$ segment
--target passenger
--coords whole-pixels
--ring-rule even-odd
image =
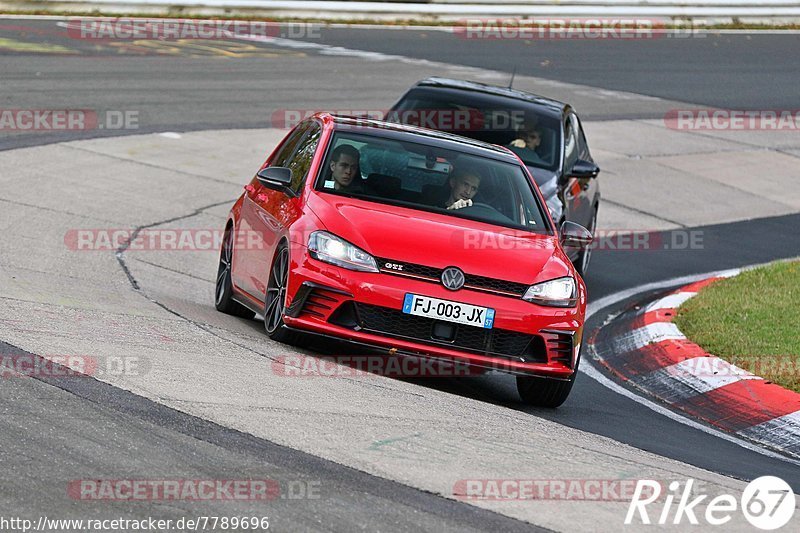
[[[455,170],[448,181],[449,189],[449,193],[445,201],[440,205],[448,210],[459,209],[473,205],[472,199],[478,191],[482,179],[480,174],[472,170]]]
[[[364,192],[360,173],[359,164],[360,156],[359,152],[354,146],[347,144],[342,144],[333,150],[330,163],[331,179],[334,190],[344,192],[354,192],[359,193]]]

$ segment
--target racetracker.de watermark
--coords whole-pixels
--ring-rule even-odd
[[[34,131],[40,132],[61,131],[108,130],[135,130],[139,128],[139,112],[135,110],[107,110],[101,111],[86,109],[14,109],[0,108],[0,131],[17,131],[21,132]]]
[[[64,245],[71,251],[116,251],[123,248],[130,251],[208,251],[219,252],[225,232],[221,229],[162,228],[140,229],[102,229],[69,229],[64,236]],[[251,230],[236,230],[234,234],[234,245],[235,249],[258,250],[268,250],[263,232]]]
[[[453,485],[453,494],[456,498],[464,500],[514,501],[525,500],[551,500],[628,502],[634,496],[639,480],[635,479],[461,479]],[[651,494],[655,492],[654,488],[650,487]]]
[[[117,376],[140,376],[149,372],[152,367],[148,358],[137,356],[103,356],[47,354],[42,356],[30,354],[0,354],[0,378],[4,379],[15,378],[89,377],[106,378]]]
[[[593,241],[586,247],[593,250],[628,251],[675,251],[700,250],[704,248],[704,232],[700,230],[675,230],[660,232],[654,232],[638,229],[611,229],[609,230],[595,230]],[[469,230],[454,230],[450,239],[452,245],[457,248],[467,250],[495,250],[538,249],[552,247],[552,243],[538,235],[527,231],[510,229],[494,232],[488,232]]]
[[[67,494],[70,499],[84,501],[268,501],[278,499],[321,499],[321,481],[317,480],[236,479],[79,479],[69,481],[67,485]]]
[[[694,377],[713,377],[717,378],[730,377],[740,377],[749,375],[779,377],[791,379],[800,379],[800,359],[787,355],[785,356],[735,356],[722,358],[710,356],[706,357],[697,357],[686,359],[678,364],[667,367],[664,371],[668,374],[679,378]]]
[[[66,22],[67,34],[72,39],[96,41],[125,40],[159,40],[163,41],[195,39],[204,40],[219,40],[242,39],[251,40],[259,38],[312,39],[321,39],[321,28],[320,24],[296,23],[280,23],[264,21],[223,20],[165,19],[121,18],[116,19],[76,18]]]
[[[704,108],[695,109],[671,109],[664,115],[664,124],[668,129],[688,131],[800,131],[800,109],[766,109],[732,110]]]
[[[524,112],[519,110],[495,110],[489,115],[477,109],[424,109],[402,110],[378,109],[358,109],[351,108],[338,110],[296,109],[278,109],[271,114],[271,127],[285,129],[293,128],[303,120],[321,111],[325,111],[335,115],[403,124],[437,130],[456,131],[477,131],[481,130],[506,131],[518,128],[525,122]]]
[[[662,38],[683,38],[699,34],[692,25],[674,25],[668,28],[668,22],[664,19],[636,17],[611,18],[607,17],[581,18],[547,17],[536,17],[532,18],[469,18],[458,21],[453,29],[453,34],[460,39],[509,40],[647,40]]]
[[[437,359],[402,356],[362,355],[311,356],[297,355],[278,356],[271,364],[273,374],[284,377],[351,377],[380,376],[396,378],[449,377],[461,377],[480,374],[482,371],[464,362]]]

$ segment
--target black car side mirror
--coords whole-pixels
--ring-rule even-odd
[[[594,163],[579,159],[575,163],[568,176],[580,179],[591,178],[596,178],[600,171],[600,168]]]
[[[290,186],[292,182],[292,170],[287,167],[267,167],[260,170],[256,176],[259,182],[264,186],[268,188],[280,191],[291,197],[295,197],[299,195],[293,191]]]
[[[561,225],[560,232],[560,241],[563,246],[582,248],[588,247],[593,242],[593,236],[591,232],[579,224],[570,221],[566,221]]]
[[[292,178],[292,173],[291,169],[284,167],[267,167],[260,170],[257,174],[258,181],[266,187],[275,188],[275,186],[282,187],[287,187],[291,184]]]

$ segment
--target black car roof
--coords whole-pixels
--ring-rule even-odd
[[[461,92],[474,92],[491,97],[495,97],[499,99],[511,99],[526,103],[536,108],[538,112],[548,114],[559,118],[570,105],[563,102],[531,93],[507,87],[500,87],[477,82],[436,77],[431,77],[420,81],[412,88],[430,88],[456,91]]]
[[[330,114],[335,130],[347,129],[351,127],[365,128],[370,129],[369,133],[391,139],[402,140],[409,140],[410,135],[424,137],[432,146],[451,150],[456,149],[477,155],[503,159],[519,164],[514,153],[505,148],[489,143],[447,132],[391,122],[387,122],[371,119]]]

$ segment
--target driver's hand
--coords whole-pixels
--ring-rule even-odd
[[[455,209],[459,209],[473,205],[471,199],[463,200],[465,199],[459,199],[449,206],[446,208],[449,210]]]
[[[519,139],[514,139],[510,144],[511,146],[519,148],[525,148],[526,144],[525,140],[518,138]]]

